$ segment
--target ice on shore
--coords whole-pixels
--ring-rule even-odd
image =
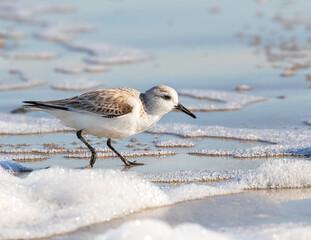
[[[91,55],[87,57],[86,56],[85,60],[90,63],[97,64],[115,64],[130,63],[144,61],[150,59],[150,55],[140,50],[128,47],[122,46],[113,45],[103,42],[86,41],[78,40],[73,41],[66,42],[66,46],[74,50],[86,52]]]
[[[179,90],[178,92],[180,96],[185,96],[201,100],[212,100],[218,103],[200,104],[188,104],[187,107],[189,110],[196,111],[219,111],[234,110],[238,110],[242,108],[246,105],[251,103],[258,102],[266,100],[265,98],[261,97],[253,96],[240,93],[232,92],[220,91],[212,90],[190,89]]]
[[[60,121],[56,119],[44,118],[35,118],[24,116],[19,115],[11,114],[0,113],[0,135],[15,135],[36,134],[40,134],[56,132],[60,132],[71,131],[71,129],[62,125]]]
[[[244,158],[256,157],[289,156],[311,156],[311,148],[310,144],[311,140],[311,131],[288,131],[269,129],[258,129],[236,128],[231,128],[220,126],[201,126],[186,124],[180,124],[176,123],[174,124],[168,123],[166,124],[158,124],[146,131],[151,133],[174,134],[183,137],[189,137],[193,138],[198,137],[211,137],[259,141],[269,143],[265,146],[258,146],[245,149],[241,148],[230,150],[214,149],[198,150],[191,152],[191,154],[213,156],[230,156]]]
[[[0,238],[33,238],[44,237],[73,231],[80,227],[121,217],[144,209],[170,205],[179,202],[221,195],[238,193],[247,189],[270,188],[299,188],[311,186],[311,162],[304,160],[288,160],[284,159],[267,161],[256,169],[232,172],[229,180],[209,183],[192,182],[180,185],[159,186],[149,181],[147,176],[139,175],[135,173],[116,170],[102,169],[83,170],[55,167],[31,172],[27,177],[19,178],[0,168],[0,214],[7,217],[0,219]]]

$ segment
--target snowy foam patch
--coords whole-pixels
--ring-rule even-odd
[[[77,149],[59,148],[40,149],[28,148],[15,148],[11,149],[0,149],[0,153],[3,154],[40,154],[47,155],[66,154],[82,154],[89,152],[89,150],[82,149],[78,148]],[[96,152],[101,153],[111,152],[111,150],[107,148],[96,148]]]
[[[47,4],[40,4],[26,3],[22,1],[5,0],[0,2],[0,17],[12,20],[19,21],[31,21],[37,16],[41,14],[50,13],[61,13],[65,12],[65,13],[74,11],[76,7],[70,6],[55,6]]]
[[[180,171],[163,173],[149,174],[143,176],[151,182],[168,183],[199,182],[215,182],[210,186],[223,188],[225,186],[231,189],[237,189],[241,190],[250,189],[283,188],[311,187],[311,162],[306,160],[294,160],[282,159],[280,160],[270,160],[265,162],[255,169],[246,170],[234,169],[219,172],[210,170],[196,171],[195,170],[189,171]]]
[[[42,118],[35,118],[24,116],[19,115],[9,114],[0,113],[0,135],[14,135],[35,134],[39,134],[56,132],[60,132],[71,131],[71,129],[62,125],[60,121],[56,119]]]
[[[72,170],[60,168],[51,168],[46,170],[36,171],[31,173],[26,178],[22,179],[11,175],[0,169],[0,177],[1,181],[0,192],[0,213],[7,218],[1,218],[0,223],[0,238],[30,238],[48,236],[74,230],[79,227],[123,216],[148,207],[153,207],[162,206],[170,202],[168,196],[157,186],[140,178],[133,174],[111,170]]]
[[[8,154],[10,155],[4,154],[0,154],[0,160],[12,161],[23,162],[27,162],[42,161],[47,159],[48,157],[46,156],[34,154]]]
[[[290,60],[294,58],[307,58],[310,56],[311,52],[307,51],[295,50],[297,51],[289,50],[278,50],[274,49],[266,52],[268,60],[273,62],[276,61],[281,61]]]
[[[158,183],[172,183],[195,182],[207,182],[222,181],[226,180],[231,179],[243,173],[245,173],[245,170],[235,169],[225,171],[221,172],[210,170],[204,170],[200,171],[196,170],[182,171],[168,172],[144,175],[144,178],[148,179],[150,181]]]
[[[226,182],[230,185],[232,184],[237,186],[240,189],[255,189],[278,188],[288,188],[307,187],[311,187],[311,161],[303,160],[293,160],[283,159],[281,160],[273,160],[267,161],[262,164],[256,169],[247,171],[239,174],[234,178]]]
[[[80,227],[124,216],[131,213],[144,209],[168,205],[180,201],[235,192],[236,190],[216,188],[208,186],[191,184],[187,186],[181,186],[179,191],[179,187],[161,189],[160,187],[144,179],[133,173],[110,170],[72,170],[54,167],[54,168],[31,172],[27,177],[22,179],[11,175],[3,170],[0,169],[0,213],[7,218],[0,218],[0,238],[27,238],[44,237],[67,232],[72,231]]]
[[[246,240],[248,239],[261,240],[306,240],[310,238],[311,228],[310,224],[303,223],[295,223],[287,222],[289,223],[271,224],[265,224],[257,226],[245,227],[233,228],[223,229],[224,232],[231,236],[231,240],[241,240],[239,239]]]
[[[248,239],[256,240],[273,240],[277,239],[286,240],[306,240],[310,238],[311,230],[311,226],[301,223],[295,224],[289,223],[285,223],[277,225],[265,225],[257,227],[240,227],[237,229],[222,229],[217,231],[208,229],[198,224],[189,223],[185,223],[174,226],[172,226],[165,222],[157,219],[140,219],[127,222],[116,228],[112,229],[94,239],[99,240],[114,240],[118,239],[135,240],[151,239],[154,240],[169,240],[173,239],[186,240],[190,239],[193,240],[204,240],[208,239],[213,240],[250,240]]]
[[[67,169],[56,167],[32,172],[26,178],[19,178],[0,168],[0,214],[7,217],[0,219],[0,238],[27,238],[44,237],[73,231],[78,228],[124,216],[144,209],[170,205],[178,202],[241,192],[247,189],[293,187],[311,187],[311,162],[302,160],[275,160],[262,164],[259,168],[242,172],[235,172],[236,176],[227,181],[210,183],[190,183],[179,185],[159,186],[149,181],[144,177],[132,172],[127,172],[116,170],[90,169],[86,170]]]
[[[26,53],[17,53],[13,55],[13,58],[19,60],[49,60],[57,58],[61,55],[60,54],[52,52],[30,52]]]
[[[92,25],[87,23],[76,22],[64,21],[54,21],[49,23],[45,23],[44,29],[40,31],[37,35],[39,37],[47,40],[52,41],[64,42],[73,40],[78,33],[83,33],[91,31],[95,29],[96,28]]]
[[[79,51],[83,51],[88,53],[92,56],[87,57],[85,61],[95,64],[115,64],[130,63],[144,61],[150,59],[150,55],[140,50],[123,46],[112,45],[104,42],[97,42],[76,40],[65,43],[70,48]]]
[[[215,240],[227,240],[231,239],[226,234],[222,233],[218,233],[214,231],[209,230],[197,224],[193,224],[189,223],[181,224],[173,227],[163,221],[152,219],[144,219],[140,220],[130,221],[123,224],[119,227],[115,229],[110,230],[94,239],[99,240],[115,240],[119,239],[136,240],[144,240],[148,239],[157,240],[170,240],[174,239],[183,240],[204,240],[208,239]]]
[[[185,140],[175,139],[171,139],[169,140],[160,140],[155,143],[156,147],[163,148],[190,148],[195,146],[195,143],[193,141]]]
[[[89,65],[85,67],[84,70],[86,72],[93,73],[97,73],[106,72],[110,70],[109,68],[102,65]]]
[[[139,151],[125,152],[121,152],[121,155],[125,157],[163,157],[175,155],[177,153],[170,151],[166,151],[162,150],[160,151]],[[90,158],[91,156],[90,152],[86,152],[82,154],[70,154],[65,156],[65,158]],[[97,155],[98,158],[105,158],[118,157],[115,153],[111,152],[106,153],[102,152],[99,152]]]
[[[33,77],[31,73],[23,70],[11,70],[10,72],[11,74],[15,74],[19,76],[20,80],[22,80],[22,82],[18,83],[8,84],[4,84],[0,82],[0,91],[11,90],[26,89],[42,85],[46,83],[46,81],[44,80],[38,79],[34,77]]]
[[[24,32],[20,31],[13,30],[11,29],[6,29],[8,30],[4,30],[0,31],[0,38],[10,39],[14,40],[18,40],[26,38],[26,34]]]
[[[92,89],[100,86],[102,83],[98,81],[81,78],[77,79],[70,79],[58,81],[52,84],[51,86],[53,89],[67,91],[79,91]]]
[[[55,68],[55,71],[58,72],[68,74],[79,74],[83,73],[84,70],[83,67],[79,66],[63,66]]]
[[[212,90],[190,89],[186,89],[178,91],[179,95],[184,96],[191,97],[196,99],[205,100],[211,100],[216,101],[219,103],[207,104],[197,104],[187,105],[188,109],[194,111],[213,111],[238,110],[242,108],[246,105],[251,103],[258,102],[266,100],[265,98],[256,96],[246,95],[241,93],[221,91]]]
[[[146,131],[153,133],[160,133],[173,134],[185,137],[211,137],[224,138],[259,141],[270,143],[271,145],[242,149],[225,150],[217,149],[199,150],[191,152],[191,154],[214,156],[230,156],[246,158],[247,157],[260,157],[283,156],[311,156],[311,149],[310,145],[311,139],[311,131],[288,131],[268,129],[257,129],[235,128],[230,128],[219,126],[201,126],[185,124],[174,124],[168,123],[166,124],[158,124]]]
[[[63,66],[55,68],[55,71],[58,72],[66,74],[80,74],[84,72],[95,73],[97,73],[109,71],[109,68],[106,67],[102,65],[90,65],[86,66]]]

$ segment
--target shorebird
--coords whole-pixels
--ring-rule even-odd
[[[178,94],[173,88],[163,85],[152,87],[152,88],[143,93],[131,88],[108,88],[92,91],[70,98],[51,101],[24,101],[24,107],[44,111],[54,116],[59,119],[67,126],[77,130],[76,135],[88,148],[91,152],[91,159],[88,167],[93,167],[97,157],[96,150],[83,138],[82,133],[90,134],[95,136],[107,138],[107,145],[123,162],[126,166],[143,165],[142,163],[132,162],[123,157],[111,144],[111,139],[114,138],[120,139],[142,132],[151,127],[158,122],[163,115],[175,109],[179,110],[195,118],[197,117],[178,101]]]

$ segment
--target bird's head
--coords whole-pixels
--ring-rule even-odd
[[[148,105],[148,109],[154,114],[162,115],[173,110],[174,109],[176,109],[185,113],[189,115],[194,118],[196,118],[196,116],[190,111],[181,104],[179,103],[178,96],[177,92],[172,88],[164,85],[159,85],[150,89],[145,92],[145,101],[146,99]]]

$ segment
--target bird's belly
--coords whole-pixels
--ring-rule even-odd
[[[85,133],[100,137],[113,138],[124,138],[132,135],[136,133],[136,128],[130,116],[124,116],[117,118],[106,118],[99,115],[93,114],[75,112],[59,110],[47,111],[54,116],[60,119],[66,126],[79,130],[83,129]]]

